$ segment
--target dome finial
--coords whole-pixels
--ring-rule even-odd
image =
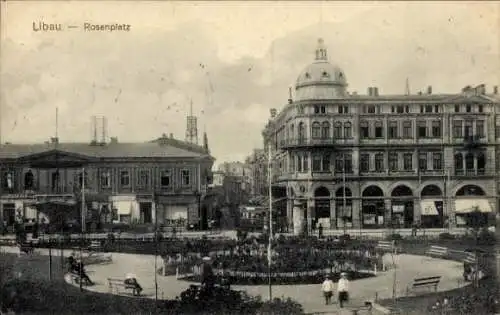
[[[327,50],[324,44],[324,40],[322,38],[318,38],[318,43],[316,51],[316,56],[315,60],[318,60],[327,61],[328,57],[327,56]]]

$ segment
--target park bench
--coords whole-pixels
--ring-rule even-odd
[[[416,292],[416,289],[423,288],[432,288],[432,286],[436,292],[439,283],[441,279],[441,276],[431,276],[433,277],[429,277],[415,278],[410,286],[408,286],[407,291],[407,295],[408,295],[412,292]]]
[[[395,242],[393,241],[379,241],[376,247],[376,249],[383,251],[392,253],[396,254],[397,252],[397,250],[395,246]]]
[[[360,314],[361,311],[365,311],[369,314],[372,314],[373,304],[371,301],[365,301],[362,305],[358,305],[346,306],[345,308],[351,312],[351,314],[356,315]]]
[[[465,252],[465,256],[463,261],[470,264],[475,264],[476,262],[476,254],[474,253],[469,252]]]
[[[127,284],[124,283],[125,279],[109,278],[107,278],[109,290],[111,294],[112,293],[114,288],[115,293],[120,293],[119,288],[122,288],[126,290],[132,290],[132,292],[134,296],[138,295],[137,292],[136,287],[135,285]]]
[[[18,244],[20,252],[20,255],[24,253],[24,254],[29,255],[33,254],[34,250],[34,248],[32,244],[27,242],[22,243]]]
[[[92,240],[88,248],[89,251],[101,251],[102,249],[101,241],[95,240],[93,242]]]
[[[428,255],[432,257],[438,257],[442,258],[446,256],[448,254],[448,250],[446,247],[436,246],[432,245],[426,252],[426,255]]]

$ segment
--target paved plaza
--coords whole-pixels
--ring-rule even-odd
[[[464,285],[462,275],[463,267],[460,262],[413,255],[402,254],[393,256],[397,268],[383,272],[379,272],[376,277],[350,281],[350,292],[352,304],[360,304],[366,300],[373,300],[376,296],[380,299],[392,298],[393,294],[393,283],[396,282],[396,292],[398,296],[404,296],[408,285],[417,277],[434,276],[438,275],[442,277],[437,291],[448,291]],[[109,293],[106,278],[118,278],[123,279],[126,273],[135,273],[144,289],[143,294],[149,298],[155,298],[155,287],[154,283],[155,273],[155,258],[151,255],[144,255],[112,253],[112,263],[100,265],[91,265],[87,267],[90,276],[97,285],[86,288],[92,291]],[[276,285],[272,287],[273,297],[289,297],[301,303],[307,313],[316,313],[339,314],[337,305],[325,306],[319,284],[312,285]],[[172,299],[188,288],[191,283],[177,279],[173,276],[165,276],[157,275],[159,299]],[[258,285],[254,286],[232,286],[233,289],[246,291],[250,295],[268,297],[269,288],[265,285]],[[7,247],[1,247],[5,252],[18,252],[17,248]],[[48,255],[48,249],[37,249],[36,254]],[[387,254],[384,258],[386,264],[392,264],[392,256]],[[162,259],[158,256],[157,261],[158,268],[162,266]],[[60,254],[60,250],[55,250],[51,253],[55,256]],[[70,255],[70,250],[64,251],[65,256]]]

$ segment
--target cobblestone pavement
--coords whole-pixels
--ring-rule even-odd
[[[371,300],[376,296],[380,299],[391,298],[393,294],[393,283],[395,283],[396,292],[398,296],[406,295],[406,288],[415,277],[433,276],[438,275],[443,276],[437,291],[447,291],[465,285],[462,279],[462,264],[458,262],[413,255],[401,254],[394,257],[397,268],[381,272],[375,277],[351,281],[350,286],[351,304],[361,305],[365,300]],[[135,273],[144,289],[143,293],[146,297],[155,298],[154,272],[155,258],[151,255],[144,255],[112,253],[112,263],[101,265],[92,265],[87,267],[90,276],[97,285],[87,288],[97,292],[110,292],[105,279],[110,278],[118,278],[123,279],[126,273]],[[338,314],[351,314],[346,310],[340,312],[337,304],[325,306],[320,290],[320,284],[313,285],[276,285],[272,287],[272,293],[274,297],[289,297],[301,303],[307,313]],[[175,276],[165,276],[157,275],[158,289],[158,298],[169,299],[175,298],[192,283],[176,279]],[[264,299],[268,297],[269,287],[265,285],[258,285],[254,286],[233,286],[233,289],[246,291],[250,295],[260,295]],[[48,255],[48,249],[36,249],[36,255]],[[18,252],[18,248],[6,247],[0,248],[7,252]],[[387,264],[392,264],[392,257],[387,254],[384,258]],[[162,259],[157,257],[157,267],[161,267]],[[52,254],[56,256],[60,255],[60,250],[54,250]],[[65,250],[65,256],[69,255],[71,251]]]

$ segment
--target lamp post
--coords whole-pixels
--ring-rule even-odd
[[[268,250],[268,276],[269,296],[269,300],[272,301],[272,287],[271,270],[272,260],[271,262],[272,256],[272,239],[273,235],[272,222],[272,208],[273,204],[272,197],[272,163],[271,148],[271,144],[269,141],[268,146],[268,183],[269,189],[268,187],[269,205],[269,227]]]
[[[81,229],[80,246],[79,250],[80,254],[80,269],[79,267],[80,277],[79,282],[80,290],[83,291],[83,283],[82,279],[83,273],[83,258],[82,251],[83,243],[84,239],[83,238],[85,231],[85,218],[86,220],[85,207],[85,168],[82,168],[82,173],[81,194]]]

